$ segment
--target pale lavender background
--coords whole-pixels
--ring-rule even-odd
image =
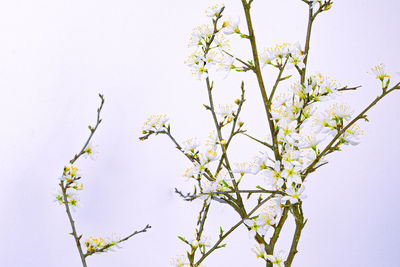
[[[88,258],[88,266],[168,266],[171,256],[183,253],[185,248],[177,238],[177,234],[191,236],[200,203],[185,204],[172,193],[174,186],[184,187],[185,183],[181,176],[188,162],[164,136],[142,143],[138,141],[141,125],[151,113],[165,113],[170,116],[173,130],[179,140],[196,135],[204,138],[210,129],[209,115],[201,106],[206,100],[205,85],[193,79],[183,62],[188,52],[186,45],[192,28],[203,22],[204,10],[212,1],[169,1],[87,0],[83,1],[39,0],[3,0],[0,4],[0,111],[2,123],[0,134],[0,176],[0,265],[7,267],[41,266],[47,267],[81,266],[64,210],[53,202],[59,176],[63,166],[80,148],[88,133],[87,125],[94,123],[99,91],[105,94],[106,102],[103,115],[104,122],[94,138],[101,152],[97,161],[80,160],[86,188],[81,194],[82,207],[74,214],[79,232],[89,235],[127,234],[149,223],[154,228],[124,244],[121,250]],[[399,236],[398,193],[400,184],[398,171],[400,95],[395,93],[369,112],[370,123],[364,125],[365,134],[359,147],[345,147],[344,151],[330,157],[330,164],[311,177],[307,186],[308,198],[303,206],[309,221],[303,233],[294,266],[364,266],[398,266]],[[400,5],[397,0],[375,1],[348,0],[336,2],[331,11],[318,18],[313,32],[309,71],[322,71],[346,85],[364,85],[358,92],[349,94],[345,100],[359,110],[379,93],[379,85],[367,71],[372,66],[384,61],[390,74],[400,71],[398,47],[398,12]],[[279,41],[304,42],[307,7],[300,1],[267,1],[255,0],[253,9],[255,27],[259,46],[270,46]],[[254,243],[243,228],[229,238],[228,247],[208,258],[207,266],[264,266],[250,250]],[[249,129],[260,135],[265,128],[255,117],[264,117],[258,89],[251,78],[248,88],[244,117]],[[206,230],[215,237],[218,225],[227,227],[238,220],[230,209],[214,204]],[[216,89],[219,103],[227,103],[239,95],[238,86],[243,76],[232,74],[224,87]],[[259,151],[255,147],[248,151],[237,142],[238,161],[249,159]],[[240,0],[235,0],[227,9],[242,15]],[[283,238],[282,249],[289,240],[290,231]],[[248,43],[239,41],[242,50],[248,48]],[[272,76],[267,76],[267,84],[271,84]]]

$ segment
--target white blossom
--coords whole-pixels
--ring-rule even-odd
[[[253,249],[252,247],[252,251],[256,254],[257,258],[261,258],[265,259],[266,253],[265,247],[264,244],[259,244],[257,243]]]
[[[198,139],[196,138],[191,138],[181,143],[182,147],[184,152],[187,153],[192,154],[190,153],[195,153],[197,149],[200,145],[200,143]]]
[[[166,115],[153,115],[147,119],[142,128],[142,130],[143,134],[156,133],[167,131],[167,126],[166,124],[169,119],[168,118]]]
[[[306,198],[306,194],[305,196],[303,193],[305,189],[304,185],[302,185],[298,188],[295,187],[297,186],[288,186],[288,188],[286,190],[286,196],[282,197],[281,202],[283,204],[284,204],[289,200],[291,204],[295,204],[296,203],[300,200],[302,200]]]
[[[238,173],[243,176],[245,174],[254,174],[253,168],[252,164],[245,162],[241,163],[234,163],[233,165],[232,172],[234,173]]]
[[[83,157],[84,156],[85,158],[89,158],[88,157],[93,160],[94,160],[98,157],[97,156],[99,153],[97,149],[98,146],[96,145],[92,145],[94,144],[90,142],[86,147],[84,151]]]
[[[383,78],[391,78],[391,76],[386,73],[385,70],[385,65],[382,63],[372,68],[371,69],[372,73],[376,76],[376,78],[382,81],[385,79]]]
[[[185,255],[178,255],[171,259],[171,262],[170,262],[173,267],[184,267],[189,266],[189,264],[187,260]]]
[[[228,20],[224,21],[223,26],[223,32],[226,34],[240,33],[239,26],[240,21],[240,17],[239,16],[235,16],[233,17],[229,17]]]
[[[223,7],[224,9],[224,4],[217,4],[210,6],[205,12],[208,17],[217,17],[221,11],[222,9]]]
[[[285,266],[284,263],[285,260],[287,255],[286,254],[283,250],[281,250],[279,251],[273,255],[268,255],[266,256],[268,260],[272,262],[273,266],[274,267],[283,267]]]

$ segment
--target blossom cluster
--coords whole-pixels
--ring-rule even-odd
[[[150,135],[154,133],[157,134],[167,131],[169,126],[168,127],[167,123],[169,119],[166,115],[151,115],[153,116],[149,117],[142,127],[142,133],[145,135]]]
[[[79,199],[77,193],[76,195],[76,190],[82,190],[83,188],[83,184],[79,182],[80,179],[79,172],[78,168],[69,163],[64,168],[63,173],[60,179],[63,182],[65,182],[65,195],[68,203],[72,205],[73,206],[77,206]],[[65,201],[64,199],[64,195],[62,191],[62,189],[61,188],[59,192],[56,196],[56,199],[59,204],[63,205]],[[74,189],[74,191],[70,191],[67,189]]]
[[[276,225],[279,220],[281,216],[282,210],[281,199],[280,197],[276,197],[267,202],[266,204],[259,213],[259,214],[255,216],[250,219],[246,219],[244,222],[246,226],[250,228],[250,232],[253,236],[257,233],[263,236],[265,236],[270,228]]]
[[[265,49],[260,55],[260,60],[263,66],[269,64],[275,67],[280,68],[285,64],[285,61],[287,61],[286,66],[287,68],[291,68],[296,66],[297,68],[302,69],[305,67],[304,62],[305,55],[301,48],[299,43],[294,44],[288,43],[282,43],[276,45],[273,47]]]
[[[59,191],[56,195],[56,200],[59,204],[64,205],[66,198],[67,203],[75,207],[76,207],[79,201],[78,195],[76,191],[83,190],[83,185],[80,181],[81,178],[80,173],[78,168],[71,163],[68,163],[64,168],[60,180],[62,185],[59,189]],[[95,147],[92,143],[88,143],[82,152],[82,155],[87,158],[95,159],[98,152]],[[63,197],[65,193],[65,198]]]
[[[218,150],[217,144],[217,140],[216,140],[214,135],[210,133],[210,140],[207,141],[205,146],[201,146],[199,141],[196,139],[188,139],[182,143],[183,151],[186,155],[192,159],[193,166],[186,170],[184,177],[189,178],[199,179],[201,175],[206,174],[218,159],[220,154]]]
[[[85,243],[87,254],[91,254],[99,252],[105,252],[111,249],[112,247],[117,246],[120,240],[119,238],[110,238],[105,240],[105,239],[101,237],[97,238],[89,237],[91,238],[86,239]]]
[[[258,258],[263,258],[266,262],[267,260],[271,262],[273,267],[285,267],[284,262],[287,256],[287,254],[282,250],[279,251],[273,255],[267,255],[265,251],[265,246],[262,244],[258,244],[252,249]]]
[[[211,18],[212,22],[211,24],[204,24],[193,29],[188,46],[192,48],[192,52],[185,62],[186,65],[190,67],[192,74],[201,80],[207,78],[211,70],[222,71],[227,73],[232,69],[236,68],[234,64],[235,57],[230,54],[230,46],[226,35],[235,34],[233,33],[240,34],[239,25],[240,20],[238,17],[220,21],[224,9],[224,5],[213,5],[206,10],[206,15]]]
[[[198,198],[204,200],[206,206],[212,199],[224,203],[230,204],[234,209],[242,204],[242,193],[248,193],[248,200],[253,194],[258,196],[259,208],[242,221],[253,236],[267,238],[275,231],[281,218],[287,218],[281,214],[290,210],[296,219],[296,225],[301,227],[305,224],[301,208],[302,201],[306,198],[305,192],[308,175],[324,164],[326,155],[340,149],[342,145],[357,145],[363,132],[355,122],[361,117],[353,118],[353,112],[347,104],[333,103],[346,87],[341,88],[339,83],[329,77],[319,73],[311,75],[306,74],[306,59],[309,46],[307,42],[304,49],[297,43],[281,43],[258,53],[261,67],[268,65],[279,69],[279,76],[270,94],[265,92],[268,97],[264,101],[271,133],[270,140],[266,142],[258,140],[247,134],[239,117],[242,102],[236,103],[240,108],[236,110],[234,105],[213,105],[209,81],[209,75],[212,70],[240,70],[234,64],[236,60],[259,75],[259,68],[250,61],[245,62],[233,56],[227,38],[228,34],[237,34],[244,38],[252,39],[239,31],[239,18],[226,20],[222,19],[224,5],[213,5],[206,11],[206,15],[211,18],[212,22],[195,28],[192,33],[189,45],[194,51],[186,62],[197,79],[207,78],[207,87],[210,99],[210,106],[204,105],[212,113],[217,132],[213,132],[203,146],[197,138],[191,138],[179,144],[171,135],[172,140],[192,163],[182,176],[195,183],[195,192],[190,200]],[[228,162],[227,150],[233,136],[239,133],[243,134],[265,145],[265,150],[258,154],[249,162]],[[162,133],[169,132],[168,118],[164,116],[153,116],[145,124],[142,134]],[[284,260],[289,256],[282,251],[267,255],[265,245],[256,245],[255,254],[276,266],[284,266]],[[289,68],[295,68],[299,75],[299,80],[286,88],[283,94],[276,93],[278,82],[292,78],[281,74]],[[384,71],[384,64],[371,69],[377,79],[381,81],[384,92],[390,81],[390,76]],[[239,190],[239,184],[248,177],[261,178],[256,190]],[[317,12],[328,10],[332,4],[330,0],[310,0],[305,2],[312,8],[319,8]],[[190,266],[185,256],[178,256],[172,262],[172,266]],[[190,241],[180,238],[194,250],[207,245],[197,240]],[[225,140],[222,128],[232,124],[231,136]],[[265,194],[270,194],[267,200]],[[188,258],[193,254],[188,253]]]

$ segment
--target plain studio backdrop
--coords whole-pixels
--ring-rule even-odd
[[[83,176],[84,190],[80,193],[81,205],[73,215],[79,232],[86,237],[109,236],[113,233],[123,237],[151,223],[153,229],[124,243],[121,249],[88,258],[88,266],[134,266],[139,267],[168,266],[171,256],[185,253],[186,246],[176,237],[182,235],[192,239],[200,202],[186,203],[173,193],[173,188],[190,189],[182,176],[189,163],[165,136],[156,136],[143,143],[138,140],[143,122],[152,114],[168,114],[174,135],[181,141],[194,135],[204,139],[212,128],[210,114],[201,106],[207,102],[205,84],[195,79],[183,62],[189,53],[187,46],[192,28],[207,21],[204,11],[212,2],[196,0],[145,1],[119,0],[15,0],[11,1],[1,0],[0,5],[0,110],[2,125],[0,133],[0,213],[0,266],[11,267],[39,266],[44,267],[81,266],[64,208],[53,201],[63,167],[79,150],[89,134],[88,125],[94,125],[99,100],[97,93],[103,93],[106,100],[102,116],[103,120],[93,140],[100,152],[96,161],[81,159],[78,163]],[[364,134],[360,146],[345,146],[343,151],[328,156],[329,163],[310,176],[306,186],[305,215],[309,220],[303,232],[294,266],[318,267],[323,266],[397,266],[400,234],[398,222],[399,167],[400,94],[396,91],[368,112],[370,123],[363,123]],[[346,93],[342,100],[350,104],[357,113],[381,92],[378,81],[367,71],[383,61],[394,83],[400,79],[395,73],[400,71],[398,30],[400,5],[398,1],[337,0],[330,11],[322,14],[316,20],[312,34],[308,73],[320,72],[334,78],[343,85],[362,86],[358,91]],[[270,47],[281,41],[304,43],[308,9],[301,0],[269,1],[255,0],[252,9],[255,31],[259,47]],[[259,90],[253,76],[232,72],[227,79],[216,81],[216,102],[222,104],[230,103],[240,95],[240,81],[245,79],[247,99],[243,113],[246,129],[262,138],[267,129]],[[254,243],[245,228],[241,227],[227,239],[227,247],[212,254],[206,262],[206,266],[265,266],[251,251]],[[225,229],[238,222],[238,216],[229,208],[217,203],[212,206],[206,233],[215,242],[220,224]],[[233,145],[234,155],[232,160],[237,162],[251,160],[261,148],[239,138]],[[241,16],[241,29],[246,33],[241,1],[227,1],[226,12]],[[249,41],[234,37],[232,49],[249,59]],[[291,220],[284,230],[278,249],[287,249],[294,226]],[[265,67],[266,83],[270,87],[274,76]],[[291,82],[284,82],[280,89],[289,88]]]

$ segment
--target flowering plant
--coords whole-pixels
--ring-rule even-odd
[[[262,50],[258,50],[250,10],[254,0],[242,0],[247,30],[240,29],[239,17],[224,19],[225,5],[213,5],[205,12],[211,22],[194,29],[189,42],[192,52],[186,63],[195,77],[204,83],[209,102],[203,106],[209,111],[215,128],[203,146],[194,138],[181,142],[172,135],[171,127],[166,116],[154,115],[144,124],[142,141],[153,135],[166,135],[193,165],[186,170],[184,176],[194,183],[194,192],[184,193],[176,188],[176,192],[186,201],[201,200],[202,204],[195,231],[195,237],[179,237],[188,247],[186,254],[178,256],[172,260],[172,266],[200,266],[209,255],[218,249],[225,247],[222,243],[235,229],[242,225],[248,229],[257,244],[254,250],[258,258],[262,259],[267,267],[291,266],[298,250],[298,245],[303,229],[307,222],[303,211],[306,183],[312,173],[327,163],[327,156],[342,149],[343,145],[357,145],[360,141],[361,130],[359,122],[368,121],[366,113],[383,98],[392,92],[400,89],[400,83],[391,84],[391,76],[387,74],[382,63],[371,70],[381,82],[381,93],[356,116],[348,105],[334,102],[345,92],[357,90],[360,86],[341,86],[331,78],[320,73],[312,74],[307,73],[312,26],[318,16],[332,8],[333,0],[302,0],[308,7],[308,22],[304,47],[299,44],[282,43]],[[233,70],[242,73],[250,72],[255,75],[261,95],[266,116],[259,122],[265,124],[268,129],[268,139],[264,140],[250,135],[240,117],[245,101],[245,82],[240,85],[241,95],[233,104],[215,106],[213,94],[215,87],[214,78],[217,72],[225,72],[225,78]],[[242,218],[227,230],[221,227],[215,243],[205,242],[204,231],[210,208],[215,202],[223,203],[229,206]],[[233,139],[242,135],[262,145],[264,150],[255,156],[253,162],[237,163],[230,162],[230,149]],[[276,250],[276,245],[282,230],[290,215],[294,218],[295,226],[292,242],[289,248]],[[234,35],[250,43],[252,58],[246,60],[235,56],[229,45],[229,41]],[[271,89],[264,84],[263,68],[270,67],[278,73]],[[292,81],[292,86],[281,89],[283,81]],[[258,184],[249,188],[249,180]]]
[[[83,248],[81,241],[82,235],[78,234],[76,227],[76,223],[72,217],[71,208],[75,208],[79,202],[77,191],[82,190],[83,186],[78,168],[74,165],[81,156],[88,158],[95,159],[95,155],[98,153],[90,142],[102,120],[100,116],[104,103],[104,99],[103,95],[99,94],[101,101],[100,107],[97,110],[97,118],[96,125],[93,127],[89,125],[90,134],[84,145],[78,154],[75,155],[64,168],[63,171],[61,178],[60,176],[59,192],[56,196],[56,200],[59,204],[64,206],[72,229],[71,235],[74,237],[83,267],[87,267],[86,258],[96,253],[102,253],[108,251],[114,247],[118,247],[119,244],[126,241],[137,234],[145,232],[152,227],[150,225],[146,225],[142,230],[133,232],[133,233],[123,238],[114,237],[105,239],[101,237],[97,238],[89,237],[84,243],[86,251]]]

